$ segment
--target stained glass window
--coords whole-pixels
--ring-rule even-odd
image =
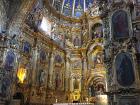
[[[75,3],[75,17],[79,17],[83,15],[82,14],[84,11],[84,0],[76,0]]]
[[[64,11],[63,11],[65,16],[71,16],[72,14],[73,2],[73,0],[65,0],[64,5]]]

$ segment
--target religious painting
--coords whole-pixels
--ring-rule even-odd
[[[103,64],[103,58],[102,53],[97,53],[96,55],[92,55],[93,67],[94,69],[97,65],[102,64]]]
[[[139,105],[139,104],[138,101],[139,103],[138,99],[137,99],[133,97],[129,97],[125,96],[127,97],[123,97],[119,99],[118,105]]]
[[[103,37],[103,29],[102,24],[99,23],[95,24],[92,28],[92,39],[96,38],[100,38]]]
[[[29,54],[31,50],[31,46],[29,42],[24,42],[23,47],[23,52],[27,54]]]
[[[80,46],[81,44],[80,38],[77,36],[73,39],[73,42],[74,46]]]
[[[43,50],[41,50],[40,53],[40,63],[42,63],[46,61],[46,52]]]
[[[6,97],[9,93],[9,88],[11,83],[11,79],[7,78],[3,78],[0,84],[0,94],[2,97]]]
[[[55,76],[55,85],[56,89],[60,88],[62,85],[61,86],[62,80],[61,79],[60,72],[57,72]]]
[[[45,77],[46,75],[44,70],[40,70],[39,75],[39,84],[42,85],[45,83]]]
[[[115,63],[116,72],[117,76],[117,80],[120,85],[126,87],[130,86],[134,83],[135,79],[134,70],[132,59],[130,54],[126,53],[122,53],[124,52],[121,53],[116,56]]]
[[[118,39],[127,38],[129,37],[129,26],[128,22],[129,24],[128,20],[128,16],[127,12],[126,12],[122,10],[119,10],[115,12],[112,17],[112,28],[114,39]]]
[[[9,71],[13,69],[14,67],[15,59],[15,55],[13,51],[8,51],[6,57],[4,67],[5,70]]]
[[[62,61],[62,59],[60,55],[56,55],[55,58],[55,62],[57,63],[61,63]]]

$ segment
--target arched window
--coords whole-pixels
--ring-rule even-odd
[[[75,17],[79,17],[82,16],[82,15],[84,11],[84,0],[76,0],[75,3],[75,14],[74,12]]]

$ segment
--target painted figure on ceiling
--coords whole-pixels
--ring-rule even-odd
[[[61,81],[62,83],[60,73],[56,73],[55,78],[55,85],[56,89],[60,88],[61,86]]]

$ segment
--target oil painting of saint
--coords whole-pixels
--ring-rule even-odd
[[[9,92],[8,92],[11,82],[9,78],[3,78],[2,82],[0,86],[0,94],[2,97],[6,97],[7,96]]]
[[[30,53],[31,47],[30,43],[26,42],[24,42],[23,48],[23,52],[29,54]]]
[[[15,54],[11,51],[9,51],[8,53],[7,51],[7,55],[5,60],[4,69],[8,71],[12,70],[14,66],[15,58]]]
[[[60,73],[56,73],[55,77],[56,75],[55,80],[55,85],[56,89],[60,88],[61,86],[61,80]]]
[[[75,37],[73,42],[74,46],[80,46],[80,40],[78,36]]]
[[[92,39],[96,38],[100,38],[103,37],[103,29],[102,24],[99,23],[95,24],[92,28]]]
[[[115,61],[115,65],[117,77],[117,80],[120,85],[126,87],[131,86],[134,82],[135,81],[134,70],[132,62],[132,60],[131,56],[127,53],[122,53],[118,54]]]
[[[44,50],[41,50],[40,55],[40,62],[42,62],[40,63],[45,62],[46,58],[46,54]]]
[[[129,29],[128,20],[128,16],[126,12],[122,10],[118,10],[120,11],[115,12],[112,17],[112,28],[114,39],[128,38],[129,36]]]

